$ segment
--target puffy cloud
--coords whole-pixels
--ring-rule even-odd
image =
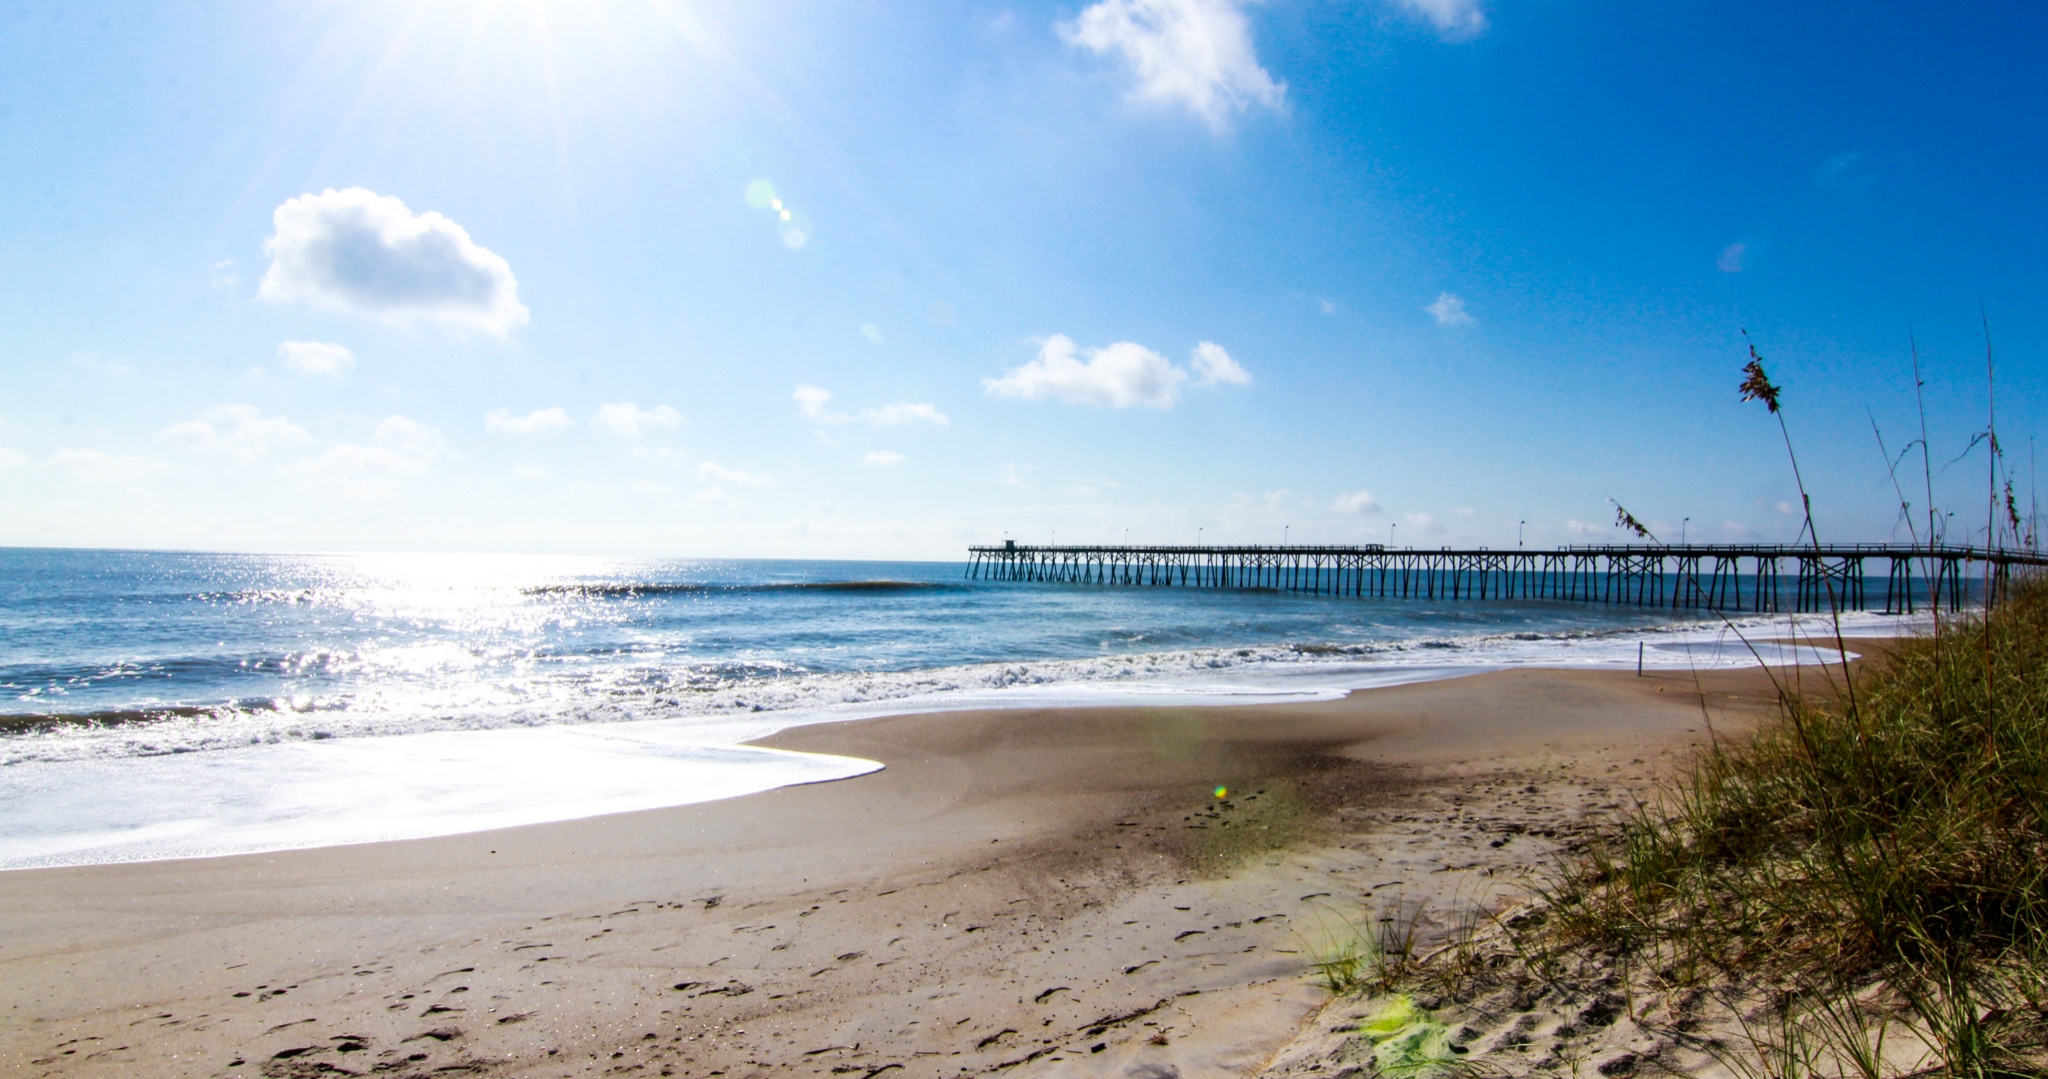
[[[807,418],[824,422],[843,422],[844,417],[834,416],[825,411],[826,404],[832,397],[831,392],[818,387],[801,383],[795,390],[792,396],[798,402],[801,413]]]
[[[1431,514],[1424,512],[1406,514],[1402,517],[1404,521],[1427,532],[1434,533],[1443,533],[1448,530]]]
[[[620,438],[636,438],[641,435],[643,426],[661,426],[674,427],[680,424],[682,415],[668,405],[661,405],[651,409],[642,409],[630,402],[616,402],[601,405],[596,415],[597,422]]]
[[[941,426],[950,425],[950,419],[929,403],[896,402],[861,412],[861,418],[873,424],[884,426],[891,426],[919,422],[926,422]]]
[[[1240,0],[1102,0],[1085,9],[1073,22],[1060,25],[1059,32],[1070,43],[1100,55],[1119,54],[1139,81],[1132,95],[1141,100],[1184,105],[1218,131],[1227,128],[1231,117],[1256,105],[1278,110],[1282,106],[1286,89],[1259,64]]]
[[[55,452],[45,463],[49,467],[61,469],[86,482],[101,483],[131,483],[147,479],[163,471],[167,466],[162,462],[153,459],[115,455],[100,450],[82,449],[66,449]]]
[[[380,421],[369,444],[338,443],[321,455],[278,470],[284,475],[300,478],[316,491],[358,498],[375,498],[392,492],[402,476],[425,471],[443,448],[443,438],[438,430],[398,414]]]
[[[859,332],[871,343],[877,345],[883,344],[885,339],[881,330],[875,323],[869,322],[862,325]]]
[[[505,409],[498,409],[486,414],[485,423],[488,430],[499,431],[517,434],[529,434],[569,428],[575,423],[562,407],[550,407],[532,412],[523,416],[515,416]]]
[[[1072,340],[1056,333],[1042,341],[1037,358],[996,378],[984,378],[983,387],[989,395],[1035,400],[1051,397],[1070,403],[1126,407],[1135,405],[1168,410],[1178,402],[1181,386],[1191,375],[1156,352],[1132,342],[1118,342],[1103,348],[1078,349]],[[1202,342],[1192,352],[1191,363],[1198,375],[1196,385],[1249,382],[1251,376],[1214,342]]]
[[[827,424],[841,424],[860,421],[879,426],[893,426],[918,422],[927,422],[942,426],[950,426],[950,419],[929,403],[898,402],[864,410],[857,414],[829,412],[826,406],[833,396],[831,392],[817,386],[802,384],[792,394],[803,416],[816,422]]]
[[[1056,334],[1044,339],[1037,358],[999,378],[984,378],[984,390],[991,395],[1034,400],[1055,397],[1068,403],[1106,405],[1118,408],[1140,405],[1160,409],[1171,409],[1179,398],[1179,386],[1188,376],[1157,353],[1131,342],[1119,342],[1102,349],[1086,349],[1087,361],[1077,359],[1075,342],[1063,335]]]
[[[1717,269],[1727,273],[1738,273],[1746,269],[1747,257],[1746,244],[1737,242],[1729,245],[1723,249],[1716,261]]]
[[[359,188],[302,195],[284,202],[273,214],[275,233],[265,241],[271,261],[257,294],[269,302],[299,301],[404,325],[424,320],[501,335],[529,321],[528,309],[519,302],[516,282],[505,259],[473,242],[465,229],[440,213],[413,214],[401,200]]]
[[[77,367],[103,375],[123,377],[135,374],[137,369],[131,365],[106,359],[99,352],[85,352],[72,355],[68,362]]]
[[[30,459],[28,455],[11,449],[0,448],[0,469],[11,469],[26,465]]]
[[[1213,385],[1219,383],[1242,385],[1251,382],[1251,377],[1245,369],[1230,357],[1226,350],[1213,342],[1203,341],[1196,346],[1191,355],[1191,365],[1196,375],[1198,385]]]
[[[1438,297],[1432,304],[1426,306],[1422,309],[1432,315],[1440,326],[1449,326],[1467,324],[1473,322],[1473,317],[1468,313],[1465,302],[1459,297],[1449,292],[1441,292]]]
[[[1488,25],[1484,12],[1482,0],[1396,0],[1401,6],[1429,21],[1443,37],[1454,40],[1468,38],[1482,33]]]
[[[306,374],[340,374],[353,368],[357,359],[350,349],[338,344],[306,341],[284,341],[279,346],[277,352],[287,367]]]
[[[226,451],[244,460],[251,460],[279,447],[312,442],[312,438],[304,429],[281,416],[264,416],[253,405],[227,404],[208,410],[197,419],[180,422],[158,431],[158,439],[191,448]]]
[[[748,486],[764,486],[774,482],[771,476],[753,474],[740,470],[723,467],[714,461],[706,460],[698,468],[698,476],[704,480]]]
[[[436,429],[400,415],[394,415],[380,422],[373,435],[374,440],[378,443],[421,458],[431,456],[439,451],[443,444],[442,434]]]
[[[892,451],[879,450],[866,453],[864,460],[866,464],[881,466],[893,466],[903,463],[906,459],[903,455]]]
[[[1339,496],[1332,501],[1331,509],[1338,512],[1365,514],[1377,514],[1381,512],[1381,507],[1369,492],[1364,489]]]

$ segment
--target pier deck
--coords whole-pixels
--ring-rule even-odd
[[[2003,591],[2016,573],[2048,568],[2048,553],[2025,550],[1879,544],[1825,545],[1607,545],[1530,549],[1426,549],[1367,546],[1092,546],[1035,546],[1010,543],[971,547],[966,577],[977,580],[1057,582],[1122,586],[1244,589],[1371,598],[1550,600],[1735,611],[1881,610],[1899,614],[1942,601],[1952,609]],[[1869,572],[1884,563],[1881,585]]]

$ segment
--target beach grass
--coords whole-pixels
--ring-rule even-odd
[[[2023,581],[1987,614],[1945,621],[1930,635],[1910,639],[1857,671],[1854,693],[1786,694],[1780,714],[1743,740],[1718,742],[1610,838],[1556,873],[1544,891],[1551,915],[1517,947],[1524,956],[1589,950],[1673,985],[1733,984],[1769,991],[1778,1031],[1750,1031],[1761,1075],[1887,1075],[1880,1038],[1896,1017],[1927,1048],[1916,1068],[1959,1076],[2040,1075],[2048,1039],[2048,581]]]

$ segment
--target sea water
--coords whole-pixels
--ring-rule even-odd
[[[1353,689],[1517,665],[1706,668],[1818,659],[1812,651],[1760,643],[1788,635],[1784,617],[1729,622],[1668,611],[1557,602],[1376,600],[1249,591],[975,582],[958,563],[632,559],[443,555],[276,555],[0,549],[0,868],[221,854],[438,835],[694,802],[871,772],[878,763],[739,745],[792,724],[912,711],[1114,703],[1191,705],[1325,699]],[[1898,619],[1855,614],[1848,628],[1863,634],[1895,632]]]

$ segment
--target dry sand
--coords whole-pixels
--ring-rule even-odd
[[[1519,882],[1573,837],[1605,821],[1702,738],[1745,728],[1775,697],[1763,671],[1691,674],[1516,670],[1357,693],[1330,703],[1237,708],[1010,711],[907,716],[788,729],[765,744],[878,759],[888,768],[869,776],[707,804],[437,839],[250,856],[0,873],[0,1073],[25,1076],[552,1075],[1120,1075],[1144,1079],[1253,1074],[1270,1065],[1326,1003],[1303,954],[1340,922],[1400,911],[1439,932],[1475,904],[1512,902]]]

